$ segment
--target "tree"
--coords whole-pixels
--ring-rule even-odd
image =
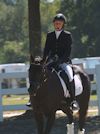
[[[1,25],[0,30],[0,63],[10,63],[15,62],[13,63],[20,62],[26,62],[28,59],[28,52],[29,48],[28,35],[28,17],[27,10],[28,5],[26,1],[22,0],[16,0],[16,1],[16,3],[12,4],[12,0],[5,0],[6,1],[1,0],[3,1],[0,1],[0,27]],[[14,2],[15,0],[13,0]],[[9,53],[9,57],[8,55]]]
[[[30,47],[30,53],[33,57],[37,55],[41,55],[41,30],[40,15],[40,0],[28,0],[29,17],[29,33]]]
[[[25,55],[25,50],[23,49],[24,43],[24,42],[9,41],[6,41],[5,44],[6,44],[3,48],[3,52],[2,56],[3,60],[2,63],[22,63],[26,61],[27,57],[27,52]]]
[[[54,16],[57,12],[58,11],[60,6],[60,2],[59,0],[55,0],[51,3],[50,1],[44,0],[34,0],[24,1],[26,0],[0,0],[0,61],[1,65],[3,63],[22,62],[26,62],[29,60],[28,57],[29,53],[33,55],[33,56],[42,54],[41,53],[41,47],[44,48],[45,40],[47,32],[52,30],[53,29],[52,20]],[[41,41],[41,34],[42,36],[42,44]],[[28,11],[29,9],[29,17],[28,15]],[[30,8],[28,9],[28,5],[29,5]],[[29,41],[29,37],[30,39],[30,44]],[[42,31],[42,35],[41,32],[41,30]],[[41,19],[40,17],[41,15]],[[42,30],[41,29],[42,26]],[[30,49],[30,53],[29,51]],[[13,53],[13,57],[12,55]]]
[[[74,46],[73,57],[79,57],[96,56],[100,56],[100,49],[99,45],[100,39],[100,28],[99,23],[100,25],[100,1],[96,0],[95,1],[93,0],[63,0],[61,6],[61,11],[66,15],[68,20],[67,24],[67,28],[71,31],[74,39]]]

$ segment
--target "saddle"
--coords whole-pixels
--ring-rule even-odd
[[[64,96],[67,98],[68,97],[70,97],[69,90],[68,89],[70,88],[68,82],[69,84],[69,80],[67,75],[60,67],[59,69],[59,64],[56,63],[58,62],[54,62],[52,60],[50,64],[50,62],[48,62],[47,68],[53,72],[54,70],[56,73],[56,74],[58,77],[62,86],[64,92]],[[74,76],[75,88],[75,96],[77,96],[81,94],[83,90],[83,88],[81,78],[78,72],[77,74],[77,71],[74,71],[74,69],[72,65],[70,63],[70,65],[72,68]]]
[[[58,76],[59,79],[62,86],[64,92],[64,96],[67,98],[68,97],[70,97],[69,90],[70,86],[69,88],[69,79],[67,75],[63,70],[59,69],[57,69],[57,70],[53,68],[52,72],[53,71],[55,71],[57,76]],[[83,88],[81,78],[79,74],[74,72],[74,76],[75,88],[75,96],[77,96],[81,94],[83,90]]]

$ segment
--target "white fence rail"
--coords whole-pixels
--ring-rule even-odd
[[[13,95],[11,94],[18,95],[25,94],[29,93],[27,91],[27,87],[23,88],[11,89],[2,89],[1,84],[0,82],[0,121],[3,121],[3,113],[4,111],[17,110],[28,110],[29,108],[25,105],[3,105],[2,102],[2,97],[5,95],[9,95],[7,94]],[[93,101],[90,101],[90,106],[98,106],[98,113],[100,116],[100,65],[97,65],[95,69],[90,70],[90,69],[85,71],[89,74],[94,74],[96,79],[96,83],[95,84],[91,84],[93,90],[94,89],[96,90],[97,88],[97,100]],[[26,72],[21,72],[19,73],[0,73],[0,81],[4,80],[2,79],[17,78],[25,78],[27,81],[28,75],[28,73]]]
[[[86,71],[90,76],[91,74],[94,75],[94,79],[95,77],[94,82],[95,83],[91,83],[91,90],[96,90],[97,94],[97,100],[90,100],[90,106],[97,106],[98,108],[98,113],[100,116],[100,65],[95,65],[97,66],[93,69],[86,69]]]
[[[9,89],[2,89],[1,84],[0,82],[0,121],[3,121],[3,111],[19,110],[28,110],[29,108],[25,105],[21,104],[23,105],[19,104],[21,105],[3,105],[2,102],[2,97],[5,95],[15,95],[28,94],[27,89],[27,87],[23,88]],[[2,79],[18,78],[25,78],[27,82],[28,74],[27,72],[21,72],[19,73],[0,73],[0,81],[4,80]]]

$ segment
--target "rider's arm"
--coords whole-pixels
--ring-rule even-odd
[[[66,38],[66,43],[64,47],[65,50],[62,58],[63,61],[68,61],[70,57],[72,45],[72,38],[71,34],[68,34]]]

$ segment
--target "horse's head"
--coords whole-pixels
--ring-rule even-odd
[[[35,88],[38,88],[42,82],[43,80],[43,74],[44,76],[43,71],[43,66],[41,64],[41,58],[40,57],[36,57],[35,59],[34,57],[34,61],[30,64],[29,74],[29,78],[33,86],[35,86]]]
[[[39,57],[35,57],[34,60],[30,65],[30,70],[34,77],[34,79],[39,80],[41,75],[42,75],[43,69],[42,65],[41,64],[41,60],[43,60]]]

